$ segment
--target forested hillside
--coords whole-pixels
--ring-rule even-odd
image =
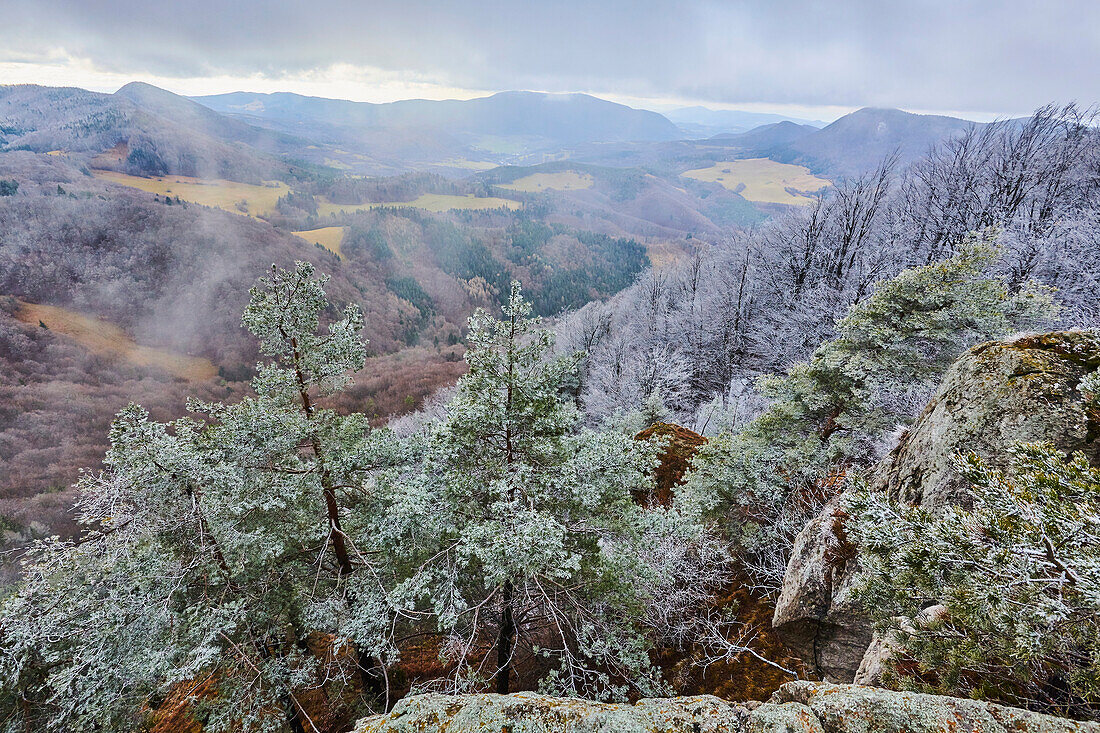
[[[0,414],[0,454],[9,468],[0,477],[4,547],[18,546],[30,538],[73,529],[70,486],[81,469],[98,466],[110,418],[134,398],[163,419],[180,411],[189,393],[236,399],[247,390],[257,353],[237,323],[248,285],[269,264],[307,260],[331,274],[330,296],[339,303],[356,302],[367,316],[368,374],[341,405],[365,413],[376,423],[417,409],[428,396],[461,374],[465,319],[477,307],[495,304],[518,278],[538,314],[558,315],[627,288],[650,264],[663,267],[787,207],[748,199],[725,184],[678,176],[678,172],[556,162],[533,166],[500,166],[481,172],[442,164],[453,151],[427,168],[405,158],[399,176],[365,177],[352,173],[344,162],[360,154],[330,141],[310,140],[249,124],[148,84],[133,83],[112,94],[33,86],[0,89],[0,280],[6,407]],[[632,139],[634,123],[669,130],[654,115],[611,104],[617,117],[599,120],[569,110],[604,110],[607,103],[584,97],[556,109],[548,140]],[[499,124],[491,114],[443,104],[438,114],[460,114],[471,125]],[[546,106],[555,98],[504,95],[491,105]],[[398,139],[409,128],[388,126],[380,133]],[[531,122],[521,114],[510,131]],[[614,119],[633,120],[623,129]]]
[[[1100,326],[1100,232],[1097,211],[1099,188],[1096,132],[1084,126],[1078,109],[1044,108],[1026,122],[980,127],[941,143],[907,167],[888,155],[875,171],[844,181],[814,204],[785,213],[711,247],[704,247],[672,268],[648,272],[637,284],[606,303],[593,303],[568,316],[559,328],[566,345],[588,352],[580,401],[594,423],[637,408],[656,393],[674,418],[700,430],[737,423],[754,406],[753,380],[807,358],[820,343],[836,334],[836,319],[873,293],[876,282],[893,277],[907,267],[934,263],[970,250],[977,239],[992,247],[985,266],[1015,292],[1033,282],[1053,287],[1059,310],[1054,322],[1079,327]],[[911,406],[919,411],[924,395],[916,395]]]

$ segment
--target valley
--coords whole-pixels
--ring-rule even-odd
[[[767,119],[748,131],[733,125],[712,138],[689,139],[659,115],[581,95],[502,94],[463,102],[415,102],[376,106],[288,95],[234,95],[189,99],[146,84],[129,84],[113,95],[25,86],[0,88],[0,178],[17,182],[18,194],[0,198],[0,251],[5,257],[0,284],[23,305],[6,313],[9,341],[41,320],[46,326],[33,336],[44,345],[64,340],[72,364],[55,377],[75,384],[117,381],[86,409],[99,427],[134,394],[160,406],[181,405],[180,390],[162,385],[164,377],[208,384],[203,389],[245,391],[256,355],[238,327],[241,292],[272,263],[305,258],[331,274],[336,298],[364,309],[374,375],[341,402],[342,409],[364,409],[376,423],[414,411],[459,375],[465,319],[476,308],[496,305],[513,277],[522,281],[538,313],[551,317],[611,297],[652,268],[668,272],[724,243],[734,233],[808,206],[851,170],[848,164],[823,163],[830,140],[866,128],[843,119],[825,127]],[[74,447],[70,458],[55,455],[45,470],[20,469],[0,489],[17,503],[74,480],[89,453]],[[882,116],[902,134],[951,135],[939,117],[924,131],[918,117],[870,110],[851,117]],[[14,417],[0,419],[0,438],[20,432]],[[60,414],[65,404],[48,397],[43,414]],[[22,430],[18,445],[50,440]],[[118,359],[110,369],[96,372],[98,359]],[[34,534],[21,519],[18,537]],[[11,385],[28,378],[17,368]],[[74,444],[98,445],[81,437]]]

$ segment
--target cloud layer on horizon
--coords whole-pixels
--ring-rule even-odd
[[[335,67],[362,68],[366,78],[407,79],[409,84],[473,90],[528,89],[601,92],[640,99],[680,99],[721,104],[880,106],[1009,114],[1024,113],[1047,101],[1100,103],[1100,4],[1079,0],[1044,2],[872,2],[825,3],[801,0],[786,3],[689,0],[678,3],[613,0],[463,3],[416,0],[392,2],[192,0],[185,5],[127,0],[1,0],[5,21],[0,28],[0,63],[14,62],[24,69],[75,59],[108,74],[186,79],[308,76]]]

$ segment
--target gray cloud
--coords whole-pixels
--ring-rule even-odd
[[[0,61],[32,58],[58,52],[89,59],[106,71],[180,77],[298,73],[344,63],[409,74],[419,80],[468,89],[534,88],[555,91],[589,90],[641,97],[678,97],[733,104],[872,105],[1017,114],[1049,101],[1100,102],[1100,4],[1091,0],[979,2],[957,1],[772,2],[575,0],[448,2],[409,0],[391,2],[192,0],[182,3],[117,0],[0,0]]]

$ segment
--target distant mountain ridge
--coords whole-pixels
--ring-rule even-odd
[[[735,143],[742,146],[760,149],[768,149],[778,146],[787,145],[819,132],[819,128],[806,124],[799,124],[789,121],[782,121],[774,123],[762,125],[747,132],[734,134],[724,133],[713,136],[710,140],[726,143]]]
[[[677,125],[686,136],[696,138],[711,137],[722,134],[736,134],[748,132],[763,126],[785,122],[817,128],[821,128],[829,124],[823,121],[803,119],[779,114],[753,112],[737,110],[717,110],[701,106],[693,106],[676,109],[665,113],[666,117]]]
[[[108,167],[144,175],[171,174],[255,181],[284,177],[306,165],[373,177],[431,170],[457,179],[499,165],[533,165],[564,159],[616,168],[644,167],[669,174],[738,157],[762,157],[806,166],[816,173],[836,180],[869,171],[894,152],[904,166],[936,144],[982,124],[947,116],[914,114],[895,109],[863,108],[820,129],[783,118],[742,132],[691,138],[664,116],[587,95],[503,92],[471,100],[407,100],[380,105],[283,93],[267,94],[237,92],[191,99],[136,81],[111,94],[30,85],[0,86],[0,150],[65,151],[93,155],[92,167]],[[773,116],[702,109],[690,112],[708,120],[710,114]]]
[[[842,117],[820,130],[793,140],[768,152],[777,160],[805,165],[811,169],[843,176],[854,175],[873,169],[885,158],[896,151],[901,165],[908,164],[923,154],[932,146],[944,140],[961,134],[980,123],[946,116],[917,114],[895,109],[869,108],[858,110]]]
[[[593,142],[659,141],[677,139],[681,133],[673,123],[658,113],[629,107],[585,94],[551,94],[521,91],[510,91],[468,100],[409,100],[380,104],[304,96],[290,93],[265,94],[242,92],[194,97],[195,101],[223,114],[255,122],[318,122],[337,127],[440,129],[452,135],[483,136],[531,136],[566,145]]]
[[[144,84],[129,84],[115,94],[98,93],[76,88],[61,88],[32,85],[0,85],[0,150],[28,150],[41,153],[53,151],[99,155],[94,165],[145,175],[167,173],[200,177],[231,177],[237,180],[263,180],[284,171],[286,166],[270,154],[301,146],[301,142],[221,116],[172,93]]]
[[[225,141],[241,142],[263,149],[271,148],[279,138],[271,132],[218,113],[205,106],[179,95],[143,82],[130,82],[114,93],[114,97],[127,99],[146,111],[157,115],[201,134]],[[282,142],[289,144],[297,142],[284,136]]]

